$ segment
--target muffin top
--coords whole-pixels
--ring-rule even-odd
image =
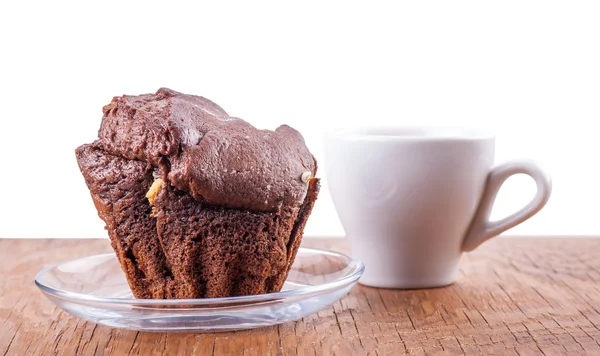
[[[154,94],[116,97],[102,109],[104,114],[99,132],[99,136],[103,149],[110,153],[127,159],[143,161],[159,169],[161,176],[173,186],[197,199],[213,205],[256,211],[275,211],[284,204],[299,205],[303,202],[308,186],[308,179],[316,174],[317,166],[316,161],[306,146],[303,137],[291,127],[283,125],[274,130],[260,130],[238,118],[231,117],[218,105],[203,97],[184,94],[162,87]]]

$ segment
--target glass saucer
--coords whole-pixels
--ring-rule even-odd
[[[365,269],[361,262],[343,254],[315,249],[300,248],[281,292],[260,295],[224,298],[198,299],[134,299],[114,253],[96,255],[78,259],[43,269],[35,278],[35,283],[50,300],[68,313],[92,322],[112,327],[145,331],[222,331],[248,329],[273,325],[296,320],[325,308],[344,296],[356,283]]]

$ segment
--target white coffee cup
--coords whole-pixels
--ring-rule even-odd
[[[533,162],[524,160],[512,161],[494,167],[495,138],[493,134],[473,129],[434,127],[366,127],[334,130],[325,136],[325,174],[334,205],[350,243],[352,254],[365,264],[365,272],[360,281],[364,285],[388,288],[422,288],[443,286],[453,283],[457,277],[461,253],[471,251],[485,241],[521,223],[535,214],[546,204],[551,193],[551,178]],[[507,177],[519,173],[527,174],[535,180],[537,192],[532,201],[515,213],[498,221],[488,221],[496,195]]]

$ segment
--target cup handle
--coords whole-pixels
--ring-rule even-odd
[[[485,188],[476,213],[467,232],[466,236],[463,242],[463,251],[468,252],[473,250],[487,240],[523,222],[531,217],[541,210],[547,202],[550,196],[552,188],[552,184],[550,176],[541,169],[538,165],[531,161],[527,160],[515,160],[500,165],[492,169],[488,176]],[[511,215],[498,221],[491,222],[489,219],[496,197],[503,183],[511,176],[516,174],[526,174],[533,178],[537,186],[537,191],[535,196],[527,205]]]

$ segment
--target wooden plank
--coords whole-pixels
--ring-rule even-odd
[[[477,250],[464,256],[461,266],[461,278],[452,286],[436,289],[407,291],[380,289],[358,286],[331,307],[298,321],[268,328],[228,333],[147,333],[115,329],[89,323],[66,314],[49,302],[33,284],[34,275],[44,266],[82,256],[112,251],[106,239],[80,240],[49,239],[27,240],[1,239],[0,247],[0,355],[100,355],[109,354],[142,355],[199,354],[254,355],[397,355],[478,354],[547,355],[600,354],[600,260],[596,251],[600,250],[600,238],[507,238],[492,240]],[[303,246],[350,252],[344,239],[305,239]]]

